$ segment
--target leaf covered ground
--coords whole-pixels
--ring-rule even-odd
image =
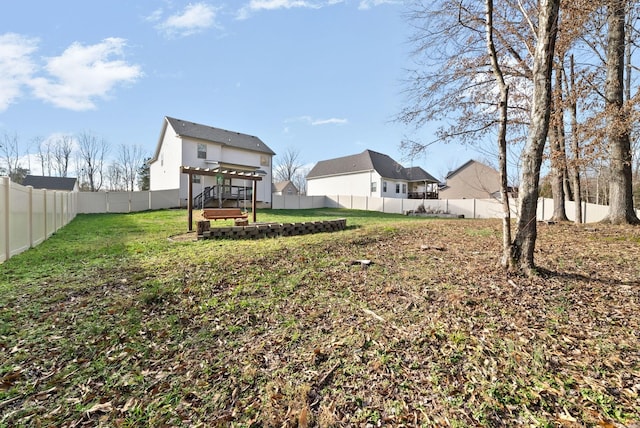
[[[0,266],[0,426],[137,426],[337,427],[358,426],[563,426],[638,427],[640,422],[640,229],[602,225],[540,224],[536,262],[539,268],[536,278],[508,277],[497,265],[501,246],[500,222],[492,220],[385,220],[334,233],[253,241],[217,241],[167,240],[161,233],[144,239],[138,230],[151,218],[128,216],[127,239],[112,243],[109,230],[96,230],[105,244],[98,250],[87,250],[81,242],[66,248],[61,241],[73,238],[73,227],[32,250]],[[38,257],[66,249],[55,266],[38,267]],[[23,256],[34,265],[27,273],[20,261]]]

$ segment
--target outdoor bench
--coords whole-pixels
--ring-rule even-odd
[[[241,208],[204,208],[202,213],[204,218],[209,220],[228,219],[246,219],[249,215],[246,213],[242,213]]]

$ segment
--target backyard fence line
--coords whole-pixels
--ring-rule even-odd
[[[354,209],[399,214],[405,214],[411,211],[415,211],[422,205],[427,213],[441,214],[462,215],[466,218],[476,219],[487,218],[500,218],[504,217],[501,201],[494,199],[411,199],[387,198],[347,195],[309,196],[293,195],[272,195],[272,209],[303,209],[326,208],[339,208]],[[584,223],[595,223],[605,218],[608,213],[608,206],[582,202],[582,215]],[[554,206],[553,199],[540,198],[538,202],[537,217],[539,221],[549,220],[553,216]],[[566,200],[565,205],[566,213],[570,221],[575,221],[575,202]],[[517,199],[510,199],[511,218],[517,218]],[[640,217],[640,209],[636,212]]]
[[[73,192],[37,189],[30,186],[24,186],[11,182],[8,177],[0,177],[0,263],[30,248],[37,246],[75,218],[77,214],[104,213],[124,213],[180,207],[184,205],[180,201],[178,189],[157,191],[117,192]]]
[[[170,190],[145,191],[93,192],[78,192],[78,213],[86,214],[103,213],[125,213],[181,207],[185,207],[186,203],[180,200],[178,188]]]
[[[8,177],[0,177],[0,264],[13,256],[38,245],[75,218],[77,212],[78,192],[72,192],[38,189],[28,186],[24,186],[11,182]]]
[[[172,208],[184,208],[185,202],[179,198],[179,189],[152,191],[120,192],[71,192],[35,189],[10,182],[9,177],[0,177],[0,263],[21,252],[38,245],[75,218],[77,214],[108,213],[123,213]],[[278,195],[273,194],[271,209],[282,209],[345,208],[401,214],[417,210],[421,204],[428,213],[462,215],[466,218],[503,218],[501,202],[494,199],[433,200],[365,197],[352,195],[310,196]],[[601,221],[608,213],[608,206],[582,203],[582,212],[585,224]],[[549,220],[553,214],[553,200],[540,198],[537,214],[538,220]],[[566,201],[566,211],[570,221],[574,219],[574,202]],[[511,215],[517,218],[517,200],[511,200]]]

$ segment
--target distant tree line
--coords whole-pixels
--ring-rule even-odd
[[[75,135],[60,135],[47,138],[36,137],[28,145],[21,142],[18,135],[5,132],[0,139],[0,175],[9,176],[12,181],[20,184],[31,171],[38,170],[44,176],[67,177],[78,177],[80,189],[84,191],[128,191],[149,189],[149,159],[140,145],[121,144],[113,148],[108,141],[89,132],[82,132]]]

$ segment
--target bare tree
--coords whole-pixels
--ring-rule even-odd
[[[73,138],[69,135],[62,135],[55,140],[53,144],[53,156],[54,166],[53,168],[57,176],[62,177],[67,177],[68,175],[69,165],[73,148]]]
[[[36,148],[37,152],[36,156],[40,163],[41,171],[42,175],[50,175],[50,160],[51,156],[50,151],[50,140],[45,140],[42,136],[37,136],[32,139],[32,144]]]
[[[511,252],[511,219],[508,186],[507,155],[507,138],[509,87],[505,81],[501,66],[500,66],[494,41],[493,26],[493,17],[494,11],[493,4],[493,0],[485,0],[486,14],[486,25],[485,30],[486,34],[487,48],[491,62],[492,70],[500,92],[500,97],[498,105],[499,111],[499,125],[498,136],[499,158],[500,186],[500,190],[503,212],[503,252],[501,263],[503,267],[508,268],[512,265]]]
[[[138,171],[144,161],[143,149],[137,145],[131,145],[121,144],[119,149],[118,160],[120,166],[122,170],[123,178],[126,184],[125,186],[125,190],[134,191],[135,187]]]
[[[283,154],[278,157],[278,162],[276,165],[274,173],[274,177],[276,181],[291,181],[296,187],[301,194],[306,193],[306,172],[303,168],[300,152],[298,149],[292,148],[287,148]]]
[[[106,181],[106,187],[111,191],[127,191],[127,182],[125,178],[124,170],[121,164],[117,161],[113,161],[107,166],[105,175]]]
[[[17,134],[10,134],[5,132],[0,143],[0,154],[2,157],[4,173],[12,179],[12,181],[17,182],[16,178],[18,178],[21,166],[20,161],[20,153],[19,140]]]
[[[626,24],[627,0],[607,0],[608,45],[607,45],[605,94],[605,111],[607,118],[607,124],[606,133],[611,152],[611,169],[612,179],[610,184],[609,211],[606,221],[616,224],[625,223],[636,224],[640,223],[633,206],[631,142],[630,138],[631,126],[629,120],[631,116],[629,103],[625,103],[624,97],[625,43],[627,39],[625,34]]]
[[[286,149],[284,153],[277,157],[278,161],[275,168],[274,177],[277,181],[292,181],[293,178],[302,166],[300,159],[300,150],[291,147]]]
[[[87,132],[83,132],[78,135],[78,140],[80,160],[80,166],[83,177],[88,185],[88,189],[93,192],[100,190],[103,184],[104,174],[104,162],[109,150],[109,146],[106,140],[97,137]]]
[[[567,176],[564,123],[563,90],[563,70],[562,59],[565,54],[558,54],[558,63],[555,69],[555,87],[553,93],[553,113],[551,119],[549,138],[550,144],[551,180],[552,195],[554,203],[554,209],[552,219],[554,221],[568,221],[565,206],[565,200],[567,193],[565,182]]]
[[[512,246],[512,258],[524,273],[531,273],[534,266],[534,252],[537,235],[537,209],[540,173],[544,148],[548,134],[551,102],[551,81],[556,40],[558,30],[559,0],[540,0],[537,19],[538,25],[532,72],[533,84],[531,119],[528,136],[522,159],[522,171],[519,192],[519,216],[516,233]]]
[[[464,2],[460,0],[445,0],[430,3],[418,2],[409,18],[416,23],[417,33],[413,41],[417,46],[415,54],[422,54],[424,68],[413,72],[409,79],[409,105],[399,114],[399,120],[419,127],[428,122],[447,118],[447,124],[437,132],[436,140],[444,141],[473,142],[490,134],[498,128],[499,142],[498,147],[503,147],[508,136],[510,144],[527,141],[521,162],[519,221],[515,238],[509,242],[509,256],[503,256],[503,264],[513,261],[514,268],[530,271],[533,266],[533,253],[536,237],[536,215],[540,169],[549,126],[549,112],[551,105],[551,88],[550,83],[557,32],[559,0],[543,0],[536,2],[506,0],[500,3],[498,12],[491,1],[482,11],[479,2]],[[506,160],[500,159],[502,174],[501,187],[506,188],[505,181],[508,175],[504,166]],[[428,145],[419,143],[403,149],[417,153]],[[503,228],[508,238],[506,221]]]
[[[575,74],[575,64],[574,55],[570,56],[570,72],[568,94],[569,92],[568,108],[570,117],[571,137],[571,149],[573,156],[571,163],[571,178],[573,185],[574,205],[575,209],[574,214],[575,218],[574,223],[579,224],[583,222],[582,213],[582,191],[580,171],[581,165],[580,147],[578,135],[577,100],[577,96]]]

